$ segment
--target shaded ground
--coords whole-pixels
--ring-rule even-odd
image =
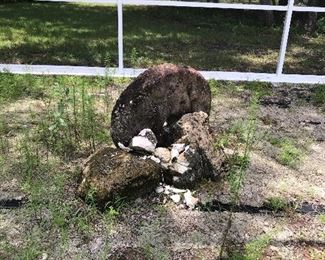
[[[114,259],[217,259],[230,212],[188,210],[154,193],[132,202],[116,201],[103,213],[98,212],[93,206],[84,204],[75,194],[82,162],[94,148],[111,143],[109,136],[109,114],[118,96],[129,80],[115,81],[109,79],[66,77],[37,77],[2,75],[2,84],[14,89],[25,86],[23,92],[16,91],[6,96],[2,90],[2,105],[0,115],[1,150],[0,171],[1,177],[0,190],[2,194],[24,193],[29,201],[22,207],[14,209],[0,209],[0,258],[7,259]],[[268,202],[274,209],[274,213],[254,214],[247,212],[235,212],[226,245],[228,258],[237,259],[325,259],[324,214],[299,214],[286,207],[286,202],[290,201],[298,204],[304,202],[325,205],[325,146],[324,139],[325,129],[324,104],[315,99],[315,93],[322,94],[322,87],[294,86],[284,86],[272,87],[265,84],[253,83],[249,84],[209,82],[213,93],[213,110],[210,119],[217,147],[222,148],[229,156],[234,152],[241,152],[250,103],[254,94],[263,92],[262,105],[258,105],[256,120],[256,139],[244,183],[240,193],[241,204],[260,206]],[[195,195],[204,203],[214,200],[230,203],[228,175],[227,171],[219,182],[206,182],[195,190]],[[276,104],[286,104],[286,109]]]
[[[282,31],[282,19],[281,14],[277,14],[277,25],[271,28],[260,25],[257,13],[245,11],[229,11],[209,9],[154,7],[124,7],[124,36],[125,66],[130,67],[147,67],[151,65],[166,62],[188,65],[203,70],[247,71],[260,72],[275,72]],[[117,14],[116,7],[101,5],[68,4],[56,3],[16,3],[12,4],[0,4],[0,63],[31,64],[52,64],[102,66],[117,66]],[[290,37],[285,67],[285,72],[290,73],[313,74],[325,74],[324,34],[319,32],[311,36],[293,26]]]

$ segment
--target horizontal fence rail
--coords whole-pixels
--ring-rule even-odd
[[[0,64],[0,72],[20,74],[51,75],[67,75],[90,76],[104,76],[127,77],[136,77],[146,69],[124,68],[123,39],[123,6],[127,5],[136,6],[150,6],[173,7],[211,8],[220,9],[272,11],[279,11],[286,12],[286,17],[284,23],[283,34],[280,47],[276,73],[262,73],[240,72],[212,71],[201,71],[202,75],[208,79],[239,81],[258,81],[278,83],[325,84],[325,75],[310,75],[288,74],[283,74],[283,69],[291,24],[291,20],[293,12],[314,12],[325,13],[325,7],[310,7],[294,6],[294,0],[289,0],[287,6],[247,4],[194,2],[184,1],[132,0],[53,0],[47,1],[40,0],[37,2],[55,2],[78,3],[105,4],[117,5],[118,27],[117,33],[118,35],[118,68],[112,68],[77,66],[53,65],[28,65],[6,64]]]
[[[15,64],[2,66],[0,63],[0,68],[5,72],[9,72],[19,74],[49,75],[92,76],[103,76],[126,77],[135,77],[146,70],[144,69],[125,68],[121,71],[117,68],[90,67],[84,66],[47,65],[17,65]],[[315,84],[325,84],[325,76],[308,75],[290,74],[284,74],[277,76],[271,73],[262,73],[240,72],[206,71],[200,71],[201,74],[207,79],[225,80],[234,81],[256,81],[276,83]]]

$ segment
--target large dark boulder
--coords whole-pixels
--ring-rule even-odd
[[[117,101],[112,111],[111,128],[112,139],[115,144],[121,143],[127,147],[131,139],[135,136],[143,129],[148,128],[152,130],[156,136],[158,141],[158,146],[165,146],[164,141],[164,124],[171,125],[181,118],[184,114],[200,111],[210,114],[211,104],[211,92],[207,81],[196,70],[186,67],[181,67],[171,64],[163,64],[151,68],[140,75],[126,88]]]
[[[88,158],[85,164],[82,175],[83,179],[78,189],[79,195],[84,198],[91,197],[100,208],[104,208],[107,203],[121,197],[134,198],[150,192],[158,185],[161,180],[162,172],[160,166],[150,159],[146,159],[140,156],[129,153],[122,150],[108,147],[99,150]]]

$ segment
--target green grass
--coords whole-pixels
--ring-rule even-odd
[[[325,85],[320,85],[315,88],[315,91],[312,97],[314,104],[320,107],[325,111]]]
[[[296,147],[294,143],[291,140],[287,139],[280,144],[280,151],[278,157],[279,162],[284,165],[291,167],[296,167],[298,163],[302,161],[303,155],[304,155],[302,150]]]
[[[230,259],[235,260],[258,260],[262,257],[265,250],[269,245],[274,235],[275,230],[274,232],[267,233],[259,236],[254,240],[253,240],[246,244],[244,248],[243,253],[237,252],[231,252],[230,257]]]
[[[284,137],[268,136],[267,139],[270,143],[271,144],[277,148],[276,157],[275,159],[281,163],[283,165],[293,168],[297,167],[298,165],[302,160],[306,151],[307,151],[310,144],[309,140],[301,144],[299,144],[294,140],[290,138]]]
[[[245,249],[246,253],[245,254],[245,260],[256,260],[260,259],[264,251],[271,241],[272,239],[273,234],[265,234],[261,236],[247,244],[246,243]]]
[[[156,7],[124,7],[124,30],[125,64],[129,67],[146,67],[156,63],[169,62],[191,66],[198,69],[242,71],[271,72],[275,71],[282,30],[282,23],[270,28],[262,26],[257,24],[257,15],[252,12],[231,11],[207,9]],[[69,4],[57,3],[16,3],[12,4],[0,4],[0,63],[56,64],[84,65],[93,66],[117,66],[117,21],[116,8],[112,6],[102,5]],[[324,74],[324,58],[325,54],[323,48],[325,37],[323,33],[312,37],[304,35],[298,30],[293,30],[290,35],[289,48],[285,70],[289,72]]]
[[[2,181],[11,181],[16,178],[20,189],[28,196],[28,202],[25,207],[21,208],[15,217],[21,225],[20,236],[24,243],[18,247],[12,245],[10,239],[6,237],[1,238],[0,249],[0,259],[9,259],[12,254],[17,259],[40,259],[45,251],[56,258],[65,258],[69,241],[76,236],[86,241],[90,239],[96,228],[96,224],[101,223],[108,235],[112,230],[121,210],[125,205],[121,203],[111,205],[105,213],[98,212],[93,204],[82,204],[75,191],[79,179],[82,161],[99,145],[107,145],[111,144],[109,131],[110,121],[110,115],[114,102],[110,92],[121,91],[129,79],[113,80],[109,78],[99,78],[52,76],[40,76],[1,74],[0,89],[1,102],[0,107],[0,177]],[[40,101],[43,109],[35,111],[35,101]],[[27,127],[23,125],[22,119],[28,123]],[[109,243],[105,248],[109,252]],[[11,112],[6,112],[9,107]]]
[[[271,197],[267,199],[266,206],[270,208],[271,210],[276,211],[282,211],[288,209],[290,207],[285,199],[281,197]]]
[[[319,217],[320,221],[324,224],[325,224],[325,214],[321,214]]]

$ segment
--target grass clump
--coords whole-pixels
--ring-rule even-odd
[[[320,221],[324,224],[325,224],[325,214],[321,214],[319,217]]]
[[[287,137],[268,136],[267,139],[268,142],[277,148],[275,159],[280,163],[283,165],[293,168],[297,167],[299,163],[300,163],[304,156],[305,151],[307,151],[310,144],[310,140],[307,140],[302,143],[298,144],[293,140]]]
[[[320,106],[325,112],[325,85],[320,85],[315,88],[315,92],[313,93],[312,98],[314,102],[315,105]]]
[[[297,164],[301,161],[303,157],[303,151],[296,147],[292,141],[288,139],[285,139],[280,145],[280,151],[278,155],[278,161],[282,164],[293,168],[297,166]]]
[[[242,251],[243,252],[234,251],[230,253],[229,258],[229,259],[234,260],[260,260],[265,250],[269,245],[274,235],[274,230],[273,232],[264,234],[246,244]]]
[[[65,157],[69,157],[79,150],[95,150],[99,143],[110,143],[109,124],[110,126],[110,112],[112,105],[111,99],[108,95],[107,85],[102,89],[90,88],[86,87],[86,81],[70,79],[59,84],[55,84],[47,100],[47,110],[44,121],[40,123],[38,129],[40,136],[40,141],[46,145],[47,149],[54,153]],[[96,93],[103,93],[103,96],[98,97]]]
[[[266,206],[267,207],[274,211],[281,211],[285,210],[289,208],[289,206],[285,199],[281,197],[270,197],[265,204]]]
[[[24,97],[37,98],[35,99],[42,97],[44,93],[44,85],[43,78],[38,76],[29,75],[18,75],[7,73],[0,73],[0,103],[12,102]]]
[[[24,207],[17,209],[18,214],[13,217],[20,225],[20,238],[24,243],[20,245],[13,245],[5,232],[3,236],[4,243],[0,242],[0,258],[8,259],[13,255],[18,259],[38,259],[45,252],[55,259],[66,259],[69,242],[76,236],[86,243],[92,238],[96,225],[106,226],[112,229],[119,211],[116,207],[109,208],[109,213],[103,214],[99,213],[94,205],[81,203],[76,191],[80,170],[80,162],[88,156],[89,152],[102,144],[110,144],[109,123],[111,110],[113,105],[112,98],[109,93],[109,87],[115,84],[122,85],[125,81],[113,81],[109,78],[95,78],[77,77],[14,75],[5,73],[0,75],[2,80],[0,84],[3,90],[6,82],[12,84],[12,89],[5,93],[0,93],[0,99],[6,101],[0,105],[4,112],[0,114],[0,180],[17,180],[17,188],[25,194],[28,200]],[[14,121],[15,124],[8,124],[12,117],[16,119],[17,114],[26,121],[31,118],[32,122],[26,127],[26,122]],[[22,100],[27,108],[15,110]],[[33,99],[40,99],[36,106]],[[10,114],[6,112],[7,106],[10,110]],[[22,85],[27,86],[21,91]]]
[[[272,234],[265,234],[245,245],[245,254],[244,259],[247,260],[256,260],[260,259],[264,251],[270,243],[272,239]]]
[[[237,145],[237,149],[232,156],[228,158],[229,162],[229,168],[228,181],[232,207],[230,211],[227,223],[227,226],[224,232],[223,237],[222,243],[219,255],[219,258],[222,259],[227,243],[227,237],[232,225],[233,214],[233,210],[234,206],[240,204],[240,190],[243,184],[245,177],[246,171],[249,165],[250,159],[250,154],[254,143],[257,126],[256,119],[257,121],[258,103],[258,96],[254,95],[250,104],[248,117],[242,125],[245,127],[237,128],[242,130],[240,131],[236,131],[237,136],[241,138],[243,141],[242,147],[241,145]]]

